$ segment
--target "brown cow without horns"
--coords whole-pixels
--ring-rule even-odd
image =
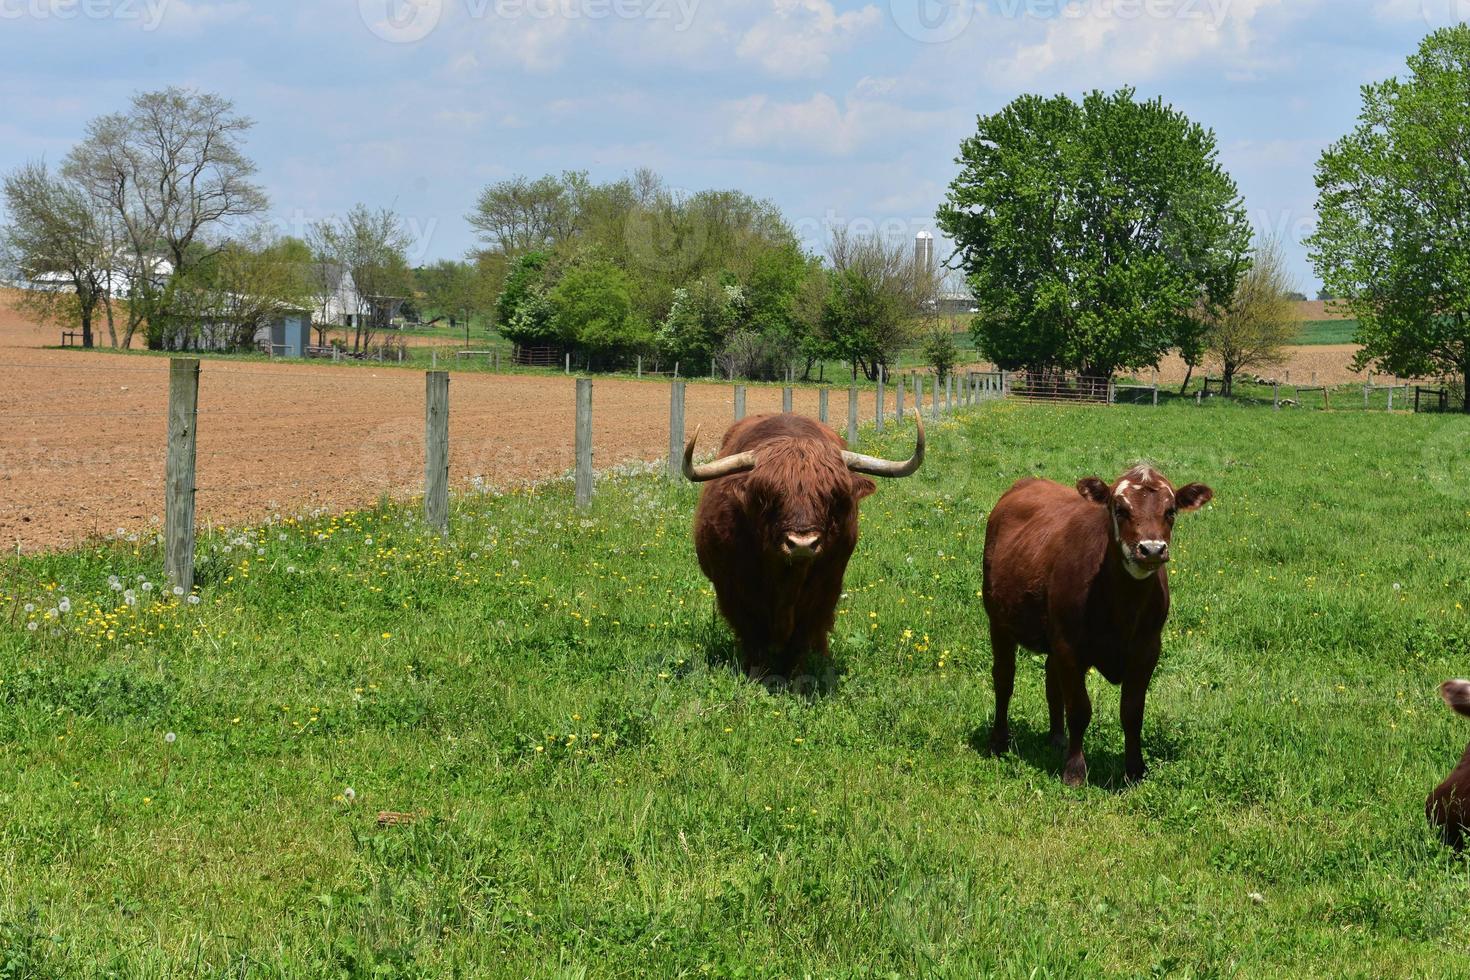
[[[701,495],[694,521],[694,539],[700,567],[714,586],[719,608],[740,642],[743,669],[752,676],[789,675],[806,653],[815,651],[826,657],[844,572],[858,538],[858,502],[875,491],[876,485],[862,474],[895,478],[910,476],[923,462],[925,439],[920,418],[915,453],[907,462],[892,462],[847,451],[844,442],[828,425],[794,414],[753,416],[737,422],[725,434],[717,460],[701,466],[692,463],[698,429],[685,447],[683,471],[691,482],[708,482]]]
[[[1144,777],[1141,732],[1146,692],[1160,654],[1161,632],[1170,607],[1166,566],[1175,514],[1200,508],[1212,498],[1211,488],[1197,482],[1175,490],[1163,476],[1145,465],[1129,470],[1111,488],[1094,476],[1079,481],[1074,489],[1034,477],[1017,482],[1000,500],[988,518],[983,563],[983,597],[990,624],[996,709],[989,749],[998,755],[1009,748],[1008,710],[1014,683],[1017,644],[1046,655],[1046,684],[1052,743],[1067,748],[1062,780],[1069,785],[1084,785],[1087,773],[1082,740],[1093,713],[1086,687],[1086,671],[1094,666],[1109,682],[1122,685],[1121,719],[1125,740],[1125,777],[1132,782]]]
[[[1458,765],[1449,775],[1429,796],[1426,802],[1426,814],[1431,824],[1439,829],[1443,841],[1458,850],[1462,849],[1465,830],[1470,826],[1470,746],[1467,747]],[[1470,680],[1451,680],[1443,683],[1440,688],[1441,698],[1458,714],[1470,716]]]

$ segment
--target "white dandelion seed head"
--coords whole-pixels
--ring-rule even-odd
[[[190,595],[187,600],[189,604],[193,605],[197,605],[200,601],[200,597],[197,595]]]
[[[355,790],[350,786],[346,786],[342,795],[346,801],[350,803],[354,801],[356,795]]]
[[[183,596],[185,591],[182,586],[177,585],[173,587],[172,591],[175,596]]]
[[[142,584],[142,589],[145,593],[153,591],[153,584],[145,580]]]
[[[28,622],[26,627],[28,631],[33,632],[37,630],[39,625],[37,621],[33,620]]]
[[[57,609],[60,613],[65,614],[71,612],[72,605],[68,597],[64,597],[59,601]]]
[[[176,741],[177,736],[173,731],[169,731],[164,736],[165,743],[172,744]]]
[[[24,605],[24,611],[29,614],[30,613],[34,613],[37,607],[34,603],[29,603],[29,602]]]

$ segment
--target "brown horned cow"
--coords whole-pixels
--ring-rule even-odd
[[[846,451],[845,442],[827,425],[795,414],[756,415],[737,422],[725,434],[718,459],[701,466],[692,462],[698,429],[686,445],[682,471],[692,482],[706,482],[694,518],[694,539],[700,567],[714,586],[719,609],[738,638],[744,670],[752,676],[789,675],[805,654],[815,651],[826,657],[844,572],[858,539],[858,503],[877,488],[864,474],[894,478],[908,477],[923,464],[925,437],[920,418],[915,453],[907,462],[893,462]]]
[[[1443,841],[1457,850],[1462,848],[1465,831],[1470,825],[1470,746],[1467,747],[1458,765],[1449,775],[1429,796],[1426,802],[1426,814],[1431,824],[1439,829]],[[1462,715],[1470,715],[1470,680],[1448,680],[1440,686],[1441,697],[1451,709]]]
[[[1110,682],[1122,685],[1121,718],[1125,741],[1125,778],[1135,782],[1146,773],[1140,739],[1146,693],[1160,654],[1162,629],[1170,607],[1166,566],[1176,513],[1199,509],[1213,497],[1212,489],[1196,482],[1175,490],[1161,474],[1144,465],[1129,470],[1111,488],[1096,477],[1083,478],[1073,489],[1043,479],[1022,479],[1004,494],[988,517],[983,562],[983,599],[989,619],[996,707],[989,748],[997,755],[1008,750],[1010,740],[1008,710],[1013,690],[1017,644],[1046,655],[1046,685],[1052,743],[1067,747],[1063,781],[1069,785],[1084,785],[1087,773],[1082,740],[1093,713],[1086,687],[1087,670],[1094,667]]]

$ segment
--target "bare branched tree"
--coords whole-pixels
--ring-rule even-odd
[[[319,261],[338,265],[350,275],[358,296],[359,308],[355,317],[354,351],[366,351],[375,332],[387,326],[393,315],[412,291],[412,276],[406,257],[412,238],[400,217],[390,209],[372,210],[359,203],[345,218],[318,222],[308,232],[308,242]]]
[[[832,349],[871,379],[888,366],[899,351],[914,338],[924,320],[936,316],[940,281],[934,269],[916,261],[908,241],[890,242],[878,236],[852,234],[845,228],[833,228],[828,247],[828,259],[831,269],[831,287],[824,317],[824,331]]]
[[[148,322],[150,341],[178,334],[179,325],[169,323],[172,290],[186,281],[192,266],[207,259],[228,241],[228,235],[215,233],[229,228],[232,222],[259,214],[268,206],[264,193],[252,180],[256,167],[243,152],[243,141],[254,122],[235,113],[232,101],[217,95],[172,87],[136,95],[128,111],[99,117],[89,124],[86,138],[69,155],[62,170],[114,214],[125,234],[130,278],[128,341],[142,322]]]

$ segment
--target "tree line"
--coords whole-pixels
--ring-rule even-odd
[[[248,346],[259,327],[285,310],[310,311],[323,344],[334,314],[352,316],[352,348],[363,349],[398,316],[493,328],[515,344],[578,352],[593,366],[617,366],[636,354],[750,378],[772,378],[838,359],[871,379],[916,342],[942,374],[955,362],[954,337],[939,311],[943,276],[961,270],[973,296],[972,335],[982,355],[1007,370],[1104,376],[1148,368],[1175,352],[1191,367],[1218,362],[1227,393],[1242,370],[1276,364],[1299,330],[1297,300],[1279,241],[1253,234],[1238,187],[1219,161],[1216,135],[1159,99],[1139,99],[1129,88],[1082,97],[1025,95],[985,117],[959,148],[958,171],[935,218],[956,249],[940,269],[917,259],[910,243],[831,229],[825,255],[809,253],[776,206],[738,190],[677,191],[648,169],[600,184],[581,171],[500,181],[484,188],[467,217],[481,244],[464,258],[411,268],[406,224],[390,210],[359,205],[345,216],[317,222],[301,239],[275,235],[262,220],[268,204],[243,145],[252,124],[221,96],[174,88],[135,96],[127,110],[97,118],[58,167],[29,162],[3,178],[7,220],[0,233],[8,265],[28,288],[23,301],[47,317],[78,326],[88,347],[102,322],[113,345],[129,346],[140,333],[150,347]],[[1357,126],[1323,152],[1316,167],[1319,227],[1306,241],[1326,298],[1357,320],[1358,365],[1401,375],[1447,377],[1470,413],[1470,246],[1463,232],[1470,216],[1470,26],[1462,24],[1426,36],[1403,77],[1364,87]],[[343,311],[344,275],[351,279],[354,309]]]

